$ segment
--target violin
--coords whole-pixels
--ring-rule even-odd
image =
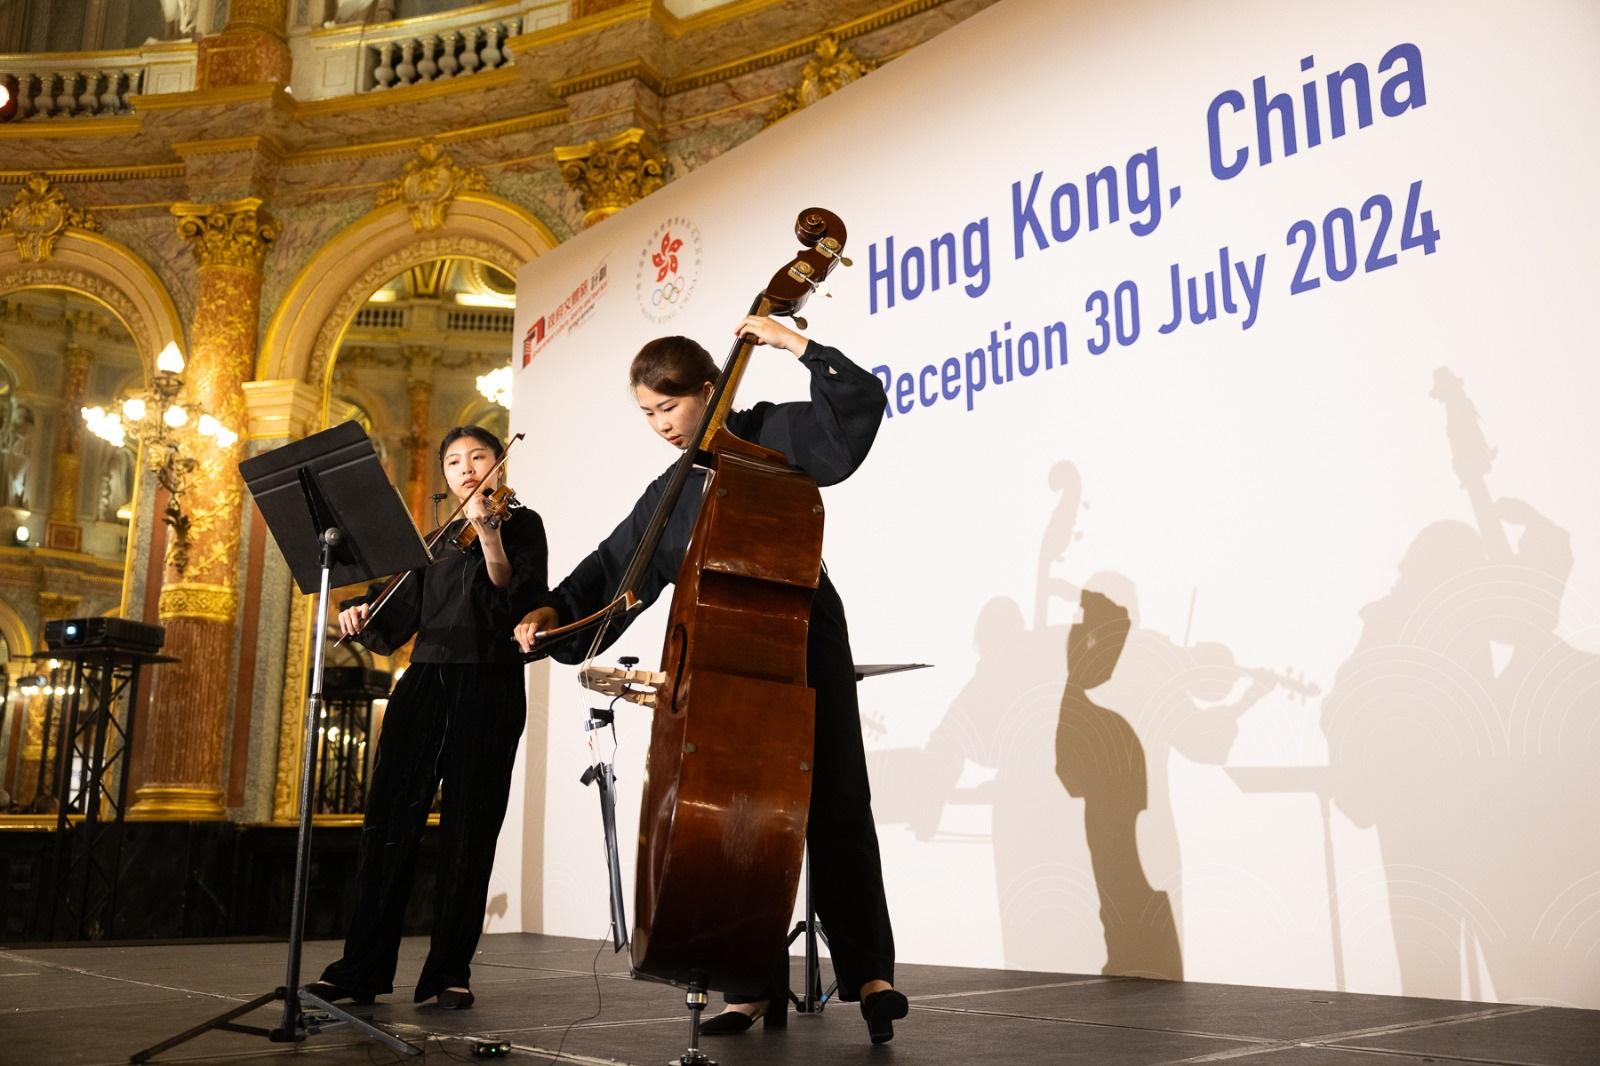
[[[485,511],[484,522],[489,528],[498,529],[514,510],[522,507],[514,489],[503,485],[492,490],[484,489],[482,494],[485,498]],[[460,552],[468,552],[478,545],[479,533],[476,523],[469,520],[449,541]]]
[[[405,582],[413,571],[404,571],[391,577],[370,604],[366,620],[354,636],[359,636],[383,607],[392,600],[394,594]],[[431,562],[435,550],[456,518],[461,517],[471,496],[461,501],[445,523],[424,544]],[[509,511],[521,504],[511,502],[514,498],[514,491],[503,486],[492,492],[485,490],[490,499],[490,513],[496,513],[496,501],[502,493],[506,494],[495,521],[496,529]],[[451,541],[464,552],[477,542],[478,534],[473,524],[469,520]],[[518,432],[507,442],[501,456],[485,476],[485,481],[494,478],[501,471],[513,447],[524,438],[525,434]],[[342,647],[353,636],[343,636],[335,643],[334,648]]]

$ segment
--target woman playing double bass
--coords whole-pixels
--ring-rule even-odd
[[[808,685],[815,690],[815,746],[807,837],[815,908],[827,932],[842,1000],[858,1000],[874,1044],[893,1038],[892,1022],[906,1015],[907,999],[893,988],[894,942],[885,896],[858,713],[853,663],[842,602],[824,570],[812,604],[806,653]],[[884,415],[885,398],[877,379],[836,350],[811,341],[767,317],[748,316],[739,323],[734,334],[796,355],[810,372],[810,402],[763,404],[727,415],[726,428],[736,436],[778,451],[823,487],[843,481],[863,463]],[[664,337],[647,343],[630,364],[629,383],[650,430],[680,450],[694,439],[720,370],[703,347],[685,337]],[[670,469],[645,489],[632,511],[514,631],[519,645],[530,651],[537,633],[589,615],[611,601],[671,475]],[[681,493],[637,595],[648,606],[677,575],[702,502],[703,471]],[[758,1017],[769,1027],[786,1024],[786,955],[773,961],[775,976],[768,988],[740,990],[728,996],[728,1009],[702,1026],[704,1036],[745,1032]],[[624,616],[623,625],[642,612],[635,610]],[[555,658],[572,662],[559,646]]]

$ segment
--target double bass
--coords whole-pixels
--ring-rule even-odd
[[[595,628],[580,680],[590,688],[655,708],[640,815],[631,964],[636,975],[687,986],[696,1013],[708,988],[755,992],[765,985],[785,940],[799,882],[809,807],[814,723],[814,692],[807,684],[806,648],[812,597],[819,583],[824,510],[816,483],[780,453],[734,436],[724,424],[755,339],[738,338],[714,386],[703,421],[676,466],[611,603],[590,617],[536,635],[539,645]],[[706,468],[704,499],[675,585],[659,671],[599,667],[592,663],[611,623],[640,604],[635,591],[695,466]],[[794,230],[803,248],[778,270],[752,304],[750,314],[792,317],[804,329],[797,312],[844,258],[845,226],[835,213],[814,207],[800,213]]]

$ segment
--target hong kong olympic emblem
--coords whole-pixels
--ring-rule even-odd
[[[642,314],[652,322],[663,323],[675,317],[689,302],[701,272],[702,244],[699,229],[687,218],[675,217],[667,220],[652,233],[639,258],[636,289]]]

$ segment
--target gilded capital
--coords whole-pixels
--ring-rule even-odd
[[[66,618],[77,611],[81,600],[80,596],[44,591],[39,591],[37,595],[42,620],[51,621]]]
[[[99,222],[86,211],[73,207],[43,173],[35,173],[28,177],[7,208],[0,212],[0,232],[11,232],[16,239],[20,256],[24,261],[38,262],[50,259],[57,239],[69,229],[100,230]]]
[[[167,584],[162,588],[159,599],[159,616],[164,621],[176,618],[189,618],[229,624],[235,622],[238,606],[238,596],[234,587],[194,582],[176,582]]]
[[[583,145],[558,147],[553,151],[565,182],[579,192],[581,205],[585,212],[583,226],[588,227],[624,209],[660,187],[664,183],[666,156],[641,129],[631,128],[603,141],[592,141]]]
[[[190,242],[202,267],[226,266],[258,273],[267,250],[279,235],[280,227],[261,207],[262,201],[254,196],[221,204],[176,203],[171,206],[179,235]]]
[[[798,83],[782,94],[766,116],[765,125],[770,126],[790,114],[808,106],[866,75],[877,67],[877,61],[859,59],[848,47],[842,47],[835,36],[828,34],[821,38],[812,57],[803,68]]]
[[[272,380],[242,382],[242,388],[247,417],[247,435],[251,440],[270,439],[296,440],[310,432],[321,413],[321,391],[297,379]]]
[[[264,31],[281,38],[286,36],[288,0],[231,0],[228,9],[228,19],[224,31],[253,30]]]
[[[392,202],[403,201],[409,213],[414,232],[422,233],[441,229],[449,206],[462,192],[479,192],[487,189],[487,179],[481,171],[457,164],[453,158],[433,143],[423,143],[415,157],[406,163],[400,176],[381,187],[375,198],[375,207],[382,207]]]

